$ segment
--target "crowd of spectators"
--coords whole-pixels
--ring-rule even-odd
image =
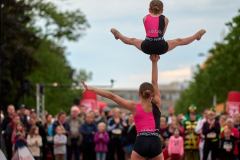
[[[93,110],[86,112],[86,106],[72,106],[68,116],[64,110],[53,116],[46,111],[39,119],[34,109],[27,110],[25,105],[20,105],[16,113],[14,105],[9,105],[5,117],[1,113],[1,127],[3,131],[4,149],[7,155],[7,159],[11,160],[16,150],[20,147],[26,146],[36,160],[112,160],[116,159],[121,160],[125,160],[130,159],[132,150],[135,142],[137,133],[134,121],[134,115],[123,113],[118,107],[111,110],[107,107],[100,112],[99,110]],[[165,160],[229,160],[240,160],[239,154],[240,148],[239,142],[240,124],[240,114],[236,114],[230,118],[227,113],[217,116],[214,109],[205,109],[202,115],[198,114],[196,105],[191,104],[186,115],[182,113],[175,114],[174,107],[168,107],[168,116],[162,115],[160,126],[159,137],[162,142],[163,155]]]
[[[228,113],[224,113],[220,115],[217,115],[214,108],[206,108],[202,115],[198,114],[197,107],[192,103],[188,109],[186,116],[182,113],[174,114],[174,108],[169,106],[169,117],[161,117],[160,134],[163,146],[163,152],[165,160],[227,160],[235,160],[240,159],[239,155],[240,147],[239,143],[240,125],[240,114],[236,113],[233,117],[229,117]]]

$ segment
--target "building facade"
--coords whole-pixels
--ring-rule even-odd
[[[176,82],[166,85],[159,85],[159,87],[161,95],[161,109],[163,113],[167,113],[167,110],[169,106],[174,106],[175,103],[177,99],[179,99],[181,94],[185,88],[186,89],[188,86],[188,82]],[[138,95],[138,89],[109,89],[107,90],[127,100],[129,100],[133,101],[137,103],[140,103],[140,98]],[[99,96],[98,99],[98,101],[102,101],[106,103],[110,108],[117,107],[119,107],[116,103],[111,100]]]

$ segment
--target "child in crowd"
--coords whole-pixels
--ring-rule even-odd
[[[237,139],[235,137],[231,136],[231,131],[229,129],[225,129],[224,132],[224,138],[221,139],[221,160],[232,160],[234,159],[234,155],[233,153],[235,145],[234,144]]]
[[[172,160],[180,160],[183,155],[184,151],[183,145],[184,145],[183,139],[180,135],[180,131],[179,128],[175,128],[173,134],[174,135],[170,137],[168,148],[168,153]]]
[[[165,139],[164,145],[165,147],[162,152],[164,157],[164,160],[171,160],[171,158],[168,153],[169,139]]]
[[[100,122],[98,125],[98,132],[95,133],[94,137],[95,147],[94,151],[96,152],[96,159],[99,160],[106,160],[106,156],[108,151],[108,149],[107,145],[109,141],[109,136],[107,132],[106,131],[106,124],[104,122]]]
[[[234,127],[234,123],[232,118],[228,118],[226,121],[227,127],[230,131],[231,132],[231,136],[236,137],[234,138],[239,139],[239,134],[238,129]],[[234,160],[237,160],[237,157],[239,153],[238,152],[238,144],[236,140],[234,147],[234,151],[233,152],[234,156]],[[224,136],[224,132],[223,130],[221,137],[222,139]]]
[[[193,35],[189,37],[181,39],[180,38],[172,40],[165,41],[164,38],[165,33],[168,25],[168,18],[163,15],[162,16],[163,10],[163,3],[159,0],[152,0],[150,3],[149,10],[149,14],[143,18],[143,21],[146,33],[146,37],[145,40],[138,39],[134,38],[129,38],[121,34],[118,30],[114,29],[111,29],[111,31],[115,37],[115,39],[119,39],[124,43],[129,45],[133,45],[138,49],[142,51],[147,54],[156,54],[160,55],[172,50],[173,49],[178,46],[185,45],[187,45],[191,43],[195,40],[200,40],[202,36],[206,33],[206,31],[202,29]]]
[[[85,123],[82,125],[80,130],[83,136],[82,145],[83,156],[83,160],[95,160],[96,156],[95,155],[94,149],[95,145],[94,140],[94,135],[97,131],[97,127],[95,122],[93,122],[94,117],[93,117],[91,113],[87,113],[85,119]]]
[[[29,135],[27,137],[27,142],[28,148],[33,156],[35,160],[40,160],[40,148],[42,145],[42,139],[40,135],[39,134],[39,128],[36,126],[32,126],[30,130]]]
[[[54,152],[55,160],[65,160],[66,150],[67,137],[63,133],[65,129],[64,130],[63,126],[60,125],[56,127],[56,133],[53,139],[54,139]]]
[[[227,120],[226,117],[227,116],[221,115],[219,119],[220,127],[221,127],[220,132],[221,134],[223,130],[227,128],[226,121]]]
[[[161,117],[160,120],[160,132],[159,132],[162,138],[161,139],[163,145],[165,137],[164,133],[165,133],[167,128],[166,123],[167,125],[166,118],[167,117]]]
[[[16,150],[20,147],[26,146],[26,142],[25,131],[23,126],[21,122],[17,122],[15,125],[15,126],[14,130],[12,134],[12,138],[11,140],[13,144],[13,154],[14,154]]]

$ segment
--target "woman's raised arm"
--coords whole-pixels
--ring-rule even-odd
[[[85,89],[83,92],[88,91],[92,91],[97,94],[101,96],[112,100],[118,104],[120,106],[124,108],[130,110],[135,116],[136,110],[136,103],[132,101],[126,100],[108,91],[102,90],[94,87],[88,86],[86,85],[84,81],[82,81],[82,83]]]
[[[154,95],[152,100],[160,109],[161,105],[161,96],[158,86],[158,68],[157,63],[160,58],[160,56],[158,55],[152,55],[151,54],[150,59],[152,62],[152,83],[154,90]]]

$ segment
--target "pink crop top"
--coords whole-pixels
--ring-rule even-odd
[[[160,121],[161,113],[159,109],[156,104],[152,103],[152,108],[153,106],[152,112],[148,113],[144,111],[140,103],[139,102],[136,106],[137,112],[136,110],[136,115],[134,116],[135,126],[136,124],[137,133],[144,132],[155,132],[159,133],[160,129]]]
[[[163,34],[165,26],[165,16],[163,15],[158,16],[160,17],[152,17],[149,13],[146,17],[144,24],[146,33],[147,38],[148,37],[154,37],[158,38],[159,37],[163,37]]]

